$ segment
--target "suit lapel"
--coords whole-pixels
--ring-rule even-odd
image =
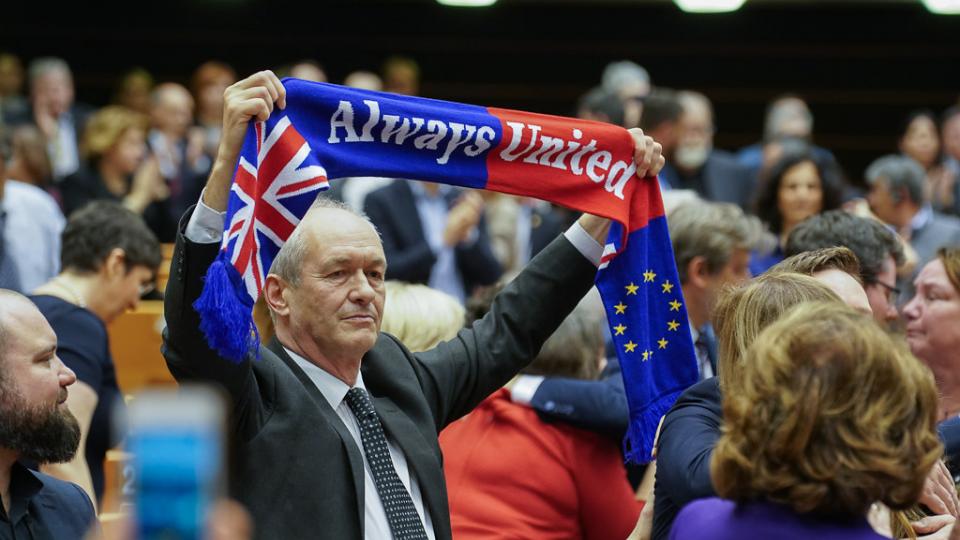
[[[364,513],[364,470],[363,457],[354,439],[342,421],[313,382],[306,374],[286,352],[275,336],[266,347],[276,354],[288,367],[310,394],[327,423],[334,428],[340,438],[349,460],[357,500],[361,537],[363,536],[363,531],[365,518]]]
[[[431,517],[434,531],[438,538],[442,537],[442,531],[449,531],[449,513],[444,478],[442,472],[442,464],[431,450],[434,446],[425,439],[415,424],[387,397],[377,397],[370,395],[386,432],[396,443],[407,458],[409,468],[417,478],[424,504]]]

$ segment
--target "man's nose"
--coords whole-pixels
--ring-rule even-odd
[[[77,378],[75,372],[64,364],[58,359],[58,361],[60,368],[58,372],[58,375],[60,386],[65,387],[71,385],[76,382]]]
[[[364,272],[360,271],[354,276],[354,283],[352,286],[351,295],[354,301],[366,304],[373,300],[375,292]]]

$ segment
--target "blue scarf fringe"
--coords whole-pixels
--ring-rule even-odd
[[[239,364],[250,355],[257,356],[259,341],[259,333],[253,321],[253,301],[248,294],[242,278],[236,270],[225,258],[225,253],[221,252],[208,269],[202,293],[193,305],[200,317],[200,328],[211,348],[224,358]]]

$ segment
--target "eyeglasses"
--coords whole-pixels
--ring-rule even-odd
[[[901,294],[901,289],[895,286],[884,283],[878,280],[874,282],[874,283],[883,287],[887,292],[887,299],[889,303],[894,303]]]
[[[156,289],[156,285],[154,281],[148,283],[144,283],[139,286],[139,293],[141,298],[151,293]]]

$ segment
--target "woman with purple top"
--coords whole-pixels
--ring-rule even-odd
[[[916,503],[927,475],[943,451],[935,430],[937,415],[937,395],[932,374],[910,354],[903,342],[892,339],[868,316],[836,303],[805,303],[763,331],[751,347],[742,366],[741,392],[724,394],[724,430],[711,459],[711,476],[718,495],[728,500],[712,498],[695,501],[681,511],[671,533],[670,539],[725,540],[756,538],[839,540],[869,540],[885,538],[872,530],[865,516],[873,503],[882,503],[892,509],[905,509]]]

